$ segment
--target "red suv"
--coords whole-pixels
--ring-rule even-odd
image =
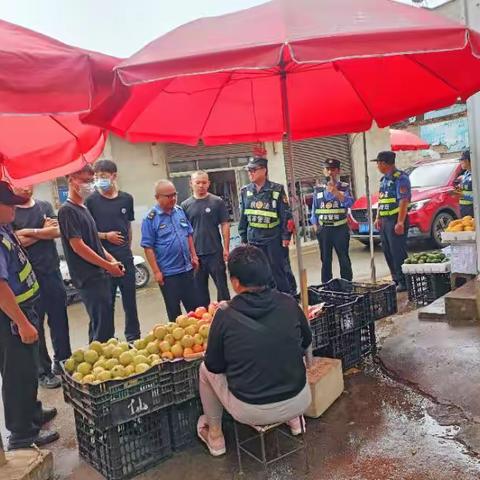
[[[409,238],[421,238],[432,239],[437,248],[441,247],[441,240],[440,235],[451,220],[460,217],[459,204],[459,196],[454,193],[455,186],[462,171],[458,159],[450,159],[437,161],[420,163],[408,170],[412,188],[412,198],[408,216],[410,225],[408,234]],[[352,237],[367,245],[369,241],[369,231],[367,211],[367,200],[365,196],[358,199],[352,207],[349,217],[349,225],[352,233]],[[378,194],[374,194],[372,198],[373,214],[375,219],[378,205]],[[379,232],[374,230],[374,238],[379,241]]]

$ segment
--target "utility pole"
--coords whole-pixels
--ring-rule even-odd
[[[477,93],[467,101],[469,132],[469,141],[471,157],[473,188],[474,213],[476,229],[477,270],[480,266],[480,208],[479,204],[480,196],[480,93]],[[480,31],[480,2],[477,0],[463,0],[464,15],[467,26],[475,30]]]

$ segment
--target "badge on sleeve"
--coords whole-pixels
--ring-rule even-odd
[[[407,193],[408,191],[408,187],[406,186],[401,186],[399,189],[400,193],[403,194]]]

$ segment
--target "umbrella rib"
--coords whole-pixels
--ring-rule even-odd
[[[363,99],[359,92],[345,73],[341,68],[341,66],[336,62],[332,62],[333,67],[337,69],[342,75],[349,84],[366,110],[370,116],[372,120],[376,118],[375,117],[370,110],[367,104]]]
[[[49,115],[52,120],[56,123],[64,130],[69,134],[74,137],[77,141],[78,143],[79,139],[77,135],[76,135],[52,115]]]
[[[254,97],[253,88],[253,82],[254,81],[250,80],[250,89],[251,99],[253,114],[254,121],[255,127],[255,133],[259,132],[258,131],[258,128],[256,112]]]
[[[412,55],[405,55],[405,59],[406,58],[417,65],[418,66],[426,71],[431,75],[439,80],[448,87],[455,91],[458,98],[461,95],[459,91],[458,88],[451,84],[443,78],[440,76],[434,71],[422,63],[418,60]]]
[[[224,82],[218,90],[213,101],[200,132],[200,137],[203,137],[204,131],[211,116],[213,112],[213,110],[217,102],[219,97],[223,90],[230,81],[232,77],[234,72],[231,72]]]

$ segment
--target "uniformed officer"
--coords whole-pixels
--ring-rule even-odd
[[[470,150],[467,150],[462,153],[460,160],[462,168],[464,171],[461,181],[460,188],[460,212],[462,217],[469,216],[474,216],[473,197],[472,175],[471,171],[471,167]]]
[[[313,200],[311,222],[316,231],[322,262],[322,284],[332,280],[332,270],[333,250],[334,248],[339,261],[341,278],[351,281],[353,276],[351,262],[349,255],[350,232],[347,223],[347,212],[354,202],[349,183],[340,181],[340,161],[336,159],[327,159],[325,165],[325,171],[327,178],[327,183],[315,188]]]
[[[193,235],[193,229],[182,208],[176,205],[177,194],[174,184],[167,180],[159,180],[155,186],[155,197],[158,204],[152,208],[142,222],[142,234],[141,245],[144,249],[146,257],[162,292],[169,320],[173,322],[181,313],[180,302],[184,306],[187,312],[196,309],[199,305],[194,282],[193,270],[198,268],[199,262],[194,246]]]
[[[290,289],[285,267],[285,248],[289,247],[291,235],[286,224],[291,215],[287,197],[283,185],[268,180],[268,161],[264,158],[252,158],[246,167],[251,183],[241,188],[240,202],[241,214],[238,228],[242,243],[246,243],[254,245],[261,249],[267,257],[271,267],[274,283],[279,291],[289,293]]]
[[[402,292],[406,290],[405,278],[402,272],[402,266],[408,255],[406,247],[408,230],[408,209],[411,198],[411,185],[408,175],[404,172],[397,169],[395,165],[395,153],[391,151],[384,151],[379,153],[376,159],[379,171],[384,175],[380,182],[377,217],[374,226],[380,231],[383,251],[393,279],[397,285],[397,291]]]
[[[28,199],[15,195],[7,182],[0,182],[0,371],[2,378],[2,392],[6,427],[11,433],[8,445],[9,449],[29,448],[33,443],[40,447],[59,439],[59,434],[54,431],[41,431],[42,426],[54,418],[57,413],[56,409],[43,410],[41,404],[37,399],[38,381],[38,318],[35,311],[35,302],[38,297],[39,285],[25,251],[16,237],[10,225],[14,220],[16,204],[24,204]]]

